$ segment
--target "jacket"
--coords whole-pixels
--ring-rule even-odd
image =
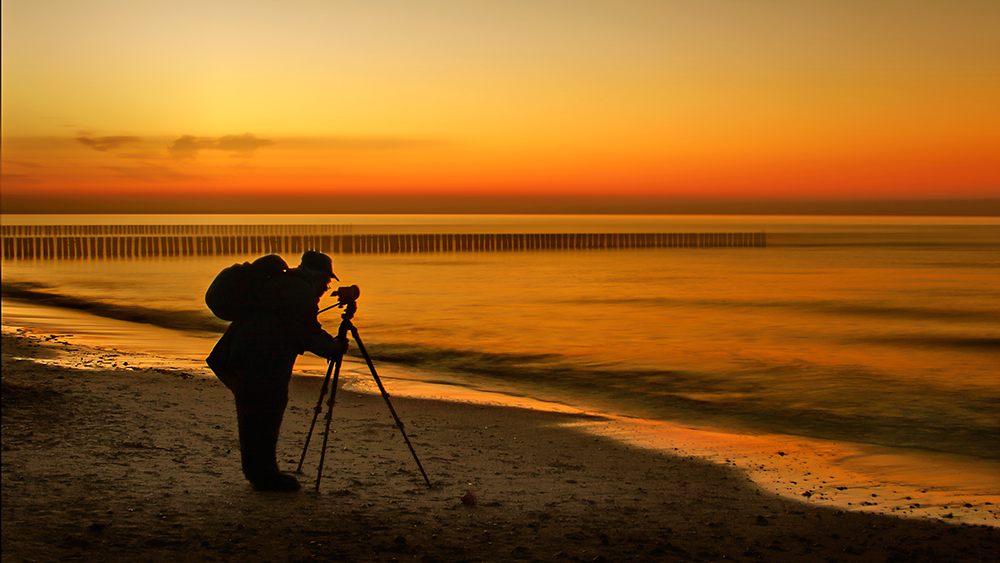
[[[213,350],[207,362],[220,379],[236,393],[249,387],[263,391],[267,388],[276,391],[283,387],[286,391],[296,356],[307,351],[326,357],[335,346],[334,338],[324,330],[317,319],[319,298],[314,287],[299,269],[291,269],[285,273],[271,278],[264,284],[259,302],[248,318],[233,322]]]

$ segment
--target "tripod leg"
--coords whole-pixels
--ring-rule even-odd
[[[310,442],[313,431],[320,412],[322,412],[323,400],[327,392],[331,375],[334,368],[334,362],[330,361],[327,372],[322,385],[319,398],[314,410],[314,415],[304,444],[302,453],[295,473],[302,473],[302,468],[304,461]]]
[[[341,366],[344,358],[341,356],[336,360],[334,368],[333,382],[328,401],[328,409],[325,418],[325,427],[320,461],[318,469],[315,491],[319,492],[328,440],[333,411]]]
[[[433,487],[406,433],[402,422],[396,413],[390,401],[389,396],[376,372],[374,365],[361,340],[359,335],[357,329],[352,326],[351,331],[356,343],[366,362],[374,379],[377,384],[390,412],[396,423],[428,487]]]

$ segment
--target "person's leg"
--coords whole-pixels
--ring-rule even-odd
[[[237,408],[242,466],[244,474],[257,490],[274,491],[296,491],[300,488],[296,478],[279,472],[276,457],[276,447],[285,408],[287,404],[287,386],[283,389],[261,389],[259,393],[245,391],[237,400]]]
[[[283,411],[264,405],[242,405],[238,409],[238,417],[242,467],[244,474],[257,490],[268,491],[299,491],[299,484],[294,477],[281,473],[277,465],[276,456],[276,447]]]

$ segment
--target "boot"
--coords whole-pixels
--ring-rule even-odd
[[[300,490],[301,486],[295,477],[285,473],[278,472],[269,476],[262,480],[252,483],[255,491],[262,492],[295,492]]]

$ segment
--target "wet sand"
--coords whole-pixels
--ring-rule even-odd
[[[170,367],[132,369],[127,355],[23,335],[3,335],[2,528],[4,561],[126,560],[387,561],[1000,561],[1000,528],[923,519],[907,519],[820,507],[765,492],[737,468],[630,446],[586,431],[594,416],[395,397],[393,402],[434,485],[427,488],[380,395],[339,391],[321,490],[313,493],[320,435],[315,435],[302,478],[303,493],[254,493],[240,474],[234,410],[229,392],[216,380]],[[278,452],[286,470],[296,466],[321,381],[315,378],[295,378]],[[78,370],[45,363],[43,359],[67,354],[80,358]],[[461,501],[471,490],[476,501]]]

